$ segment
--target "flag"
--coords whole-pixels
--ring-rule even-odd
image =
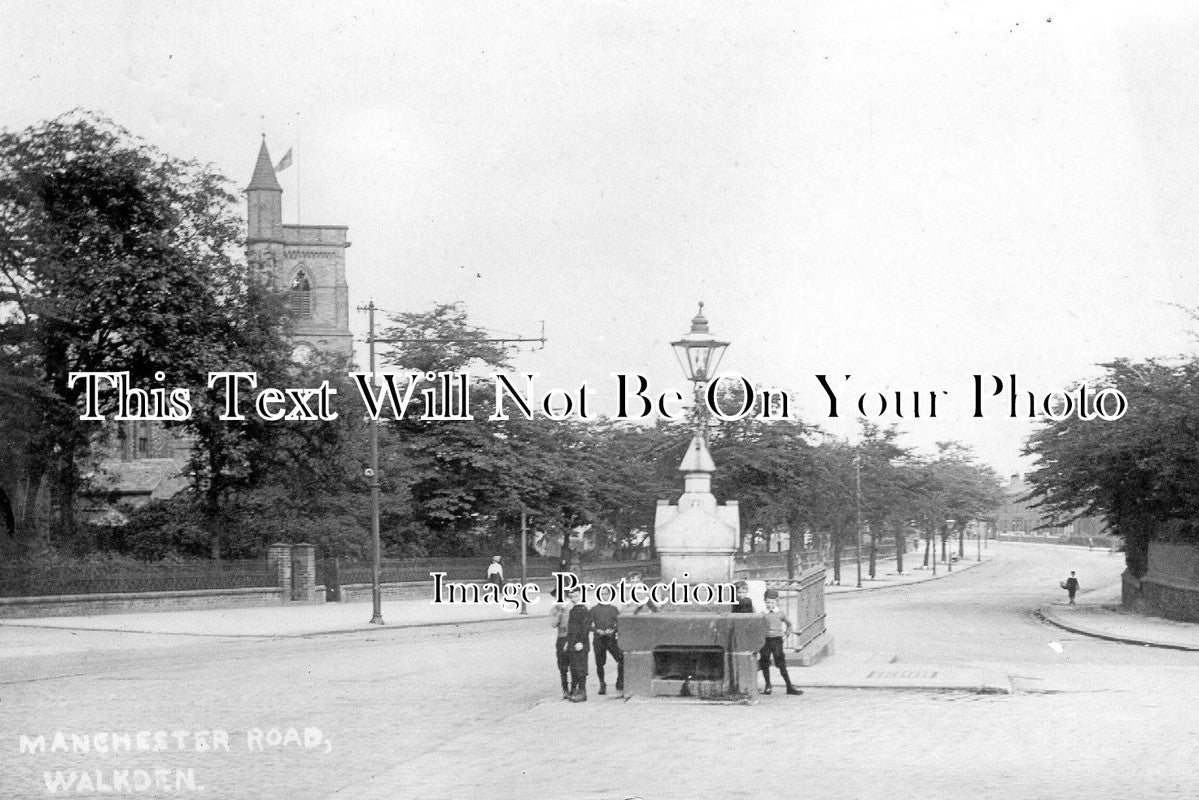
[[[290,147],[284,156],[283,156],[275,167],[275,172],[283,171],[292,165],[293,157],[293,153]]]

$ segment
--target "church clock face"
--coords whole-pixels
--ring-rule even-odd
[[[310,344],[305,342],[301,342],[294,345],[292,351],[292,361],[298,364],[302,364],[308,362],[315,354],[315,348]]]

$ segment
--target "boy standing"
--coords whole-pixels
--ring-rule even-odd
[[[783,648],[783,635],[791,626],[791,621],[780,611],[778,601],[779,595],[776,589],[767,589],[765,594],[767,631],[765,642],[759,657],[759,667],[765,680],[764,694],[770,694],[772,690],[769,671],[770,661],[772,657],[786,686],[786,694],[791,695],[803,695],[802,691],[792,685],[787,668]]]
[[[1079,584],[1074,571],[1071,571],[1068,579],[1061,584],[1064,589],[1068,592],[1069,604],[1075,604],[1075,596],[1079,588]]]
[[[624,673],[623,654],[619,646],[617,636],[617,623],[620,609],[610,603],[598,603],[591,610],[594,628],[593,641],[597,674],[600,685],[598,695],[606,695],[605,668],[608,654],[612,655],[617,665],[617,678],[615,686],[617,691],[623,691],[624,683]]]
[[[572,605],[568,614],[565,647],[567,653],[570,672],[571,682],[568,699],[574,702],[586,702],[586,682],[588,670],[589,642],[593,621],[592,612],[581,601],[581,591],[576,588],[570,594]]]
[[[747,581],[741,580],[736,583],[736,601],[731,610],[732,613],[754,613],[754,608],[752,599],[749,595],[749,587]]]

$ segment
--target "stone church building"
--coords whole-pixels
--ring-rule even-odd
[[[299,361],[318,351],[352,355],[353,339],[349,327],[348,286],[346,279],[345,252],[349,245],[346,226],[285,224],[282,218],[282,191],[264,136],[247,190],[247,259],[250,264],[268,272],[276,286],[287,288],[293,325],[294,357]],[[123,524],[124,518],[117,506],[139,506],[151,500],[168,498],[187,485],[186,471],[192,445],[186,437],[153,422],[122,422],[103,449],[95,472],[88,477],[94,490],[83,501],[82,518],[102,524]]]
[[[346,226],[285,224],[282,220],[282,191],[264,139],[261,145],[252,177],[246,190],[248,211],[247,256],[250,262],[268,271],[275,277],[276,285],[288,287],[297,358],[314,351],[352,354],[353,342],[349,327],[348,290],[345,273],[345,251],[349,246]]]

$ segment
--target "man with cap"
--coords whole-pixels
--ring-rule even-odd
[[[764,694],[770,694],[772,690],[769,669],[772,656],[786,687],[786,694],[791,695],[803,695],[802,691],[792,685],[787,668],[783,646],[783,634],[793,626],[779,608],[779,594],[776,589],[768,588],[765,594],[767,632],[765,642],[759,656],[759,667],[765,680]]]
[[[1075,596],[1079,588],[1079,582],[1076,577],[1076,573],[1071,570],[1069,578],[1062,582],[1060,586],[1068,592],[1069,604],[1075,604]]]
[[[593,641],[597,674],[600,685],[598,695],[606,695],[605,668],[607,657],[610,653],[617,664],[617,678],[615,686],[617,691],[624,691],[624,671],[623,654],[617,642],[617,622],[620,611],[613,603],[599,602],[591,610],[593,618],[594,632]]]
[[[568,615],[565,648],[568,657],[571,681],[568,699],[574,702],[586,701],[586,683],[588,668],[590,634],[593,626],[592,612],[581,601],[581,591],[577,587],[569,593],[572,604]]]

